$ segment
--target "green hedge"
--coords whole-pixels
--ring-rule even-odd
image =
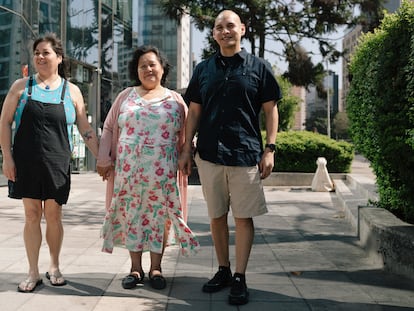
[[[306,131],[291,131],[287,132],[279,132],[276,141],[275,164],[273,171],[278,172],[300,172],[315,173],[317,166],[316,162],[318,157],[322,157],[326,158],[328,172],[333,173],[345,173],[349,172],[354,153],[354,148],[352,144],[345,142],[339,142],[329,138],[325,135],[315,133]]]
[[[378,206],[388,209],[404,221],[414,223],[414,103],[414,3],[404,2],[398,13],[386,15],[379,29],[363,36],[354,55],[350,65],[350,71],[352,79],[346,103],[347,111],[350,122],[350,134],[357,149],[369,160],[376,175],[379,195]]]

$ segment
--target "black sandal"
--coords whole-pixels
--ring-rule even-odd
[[[154,276],[151,273],[149,274],[150,284],[154,289],[161,290],[165,288],[167,284],[165,279],[162,274],[158,274]]]
[[[142,284],[145,276],[145,274],[143,271],[139,272],[135,271],[133,272],[132,272],[124,278],[123,277],[122,283],[122,287],[125,289],[131,289],[135,287],[139,284]]]

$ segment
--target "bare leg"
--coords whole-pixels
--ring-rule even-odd
[[[151,260],[150,274],[151,276],[160,275],[161,273],[161,263],[163,254],[153,253],[155,252],[150,252],[150,262]]]
[[[171,223],[169,220],[167,220],[165,226],[164,230],[163,243],[162,253],[160,254],[152,252],[150,252],[150,259],[151,263],[150,272],[150,276],[160,275],[162,272],[161,264],[166,245],[168,240]]]
[[[229,267],[229,232],[227,219],[228,213],[218,218],[211,219],[210,226],[215,249],[218,262],[219,266]]]
[[[236,230],[236,239],[235,237],[236,243],[236,266],[235,273],[245,274],[253,242],[254,236],[254,226],[252,218],[235,218]]]
[[[142,268],[142,252],[134,252],[130,251],[131,265],[131,272],[138,272],[140,273],[140,277],[142,277],[141,273],[143,269]]]
[[[127,289],[131,289],[143,281],[144,277],[144,273],[142,270],[142,252],[137,252],[129,251],[130,256],[131,260],[131,269],[129,274],[122,280],[122,284],[123,288]]]
[[[41,228],[40,224],[42,216],[42,203],[40,200],[28,199],[24,198],[23,201],[25,212],[25,217],[24,238],[25,246],[28,260],[29,264],[29,279],[36,280],[40,278],[39,274],[38,265],[39,253],[42,240],[42,235]]]
[[[165,249],[168,239],[171,223],[168,219],[167,221],[164,228],[164,230],[163,243],[162,252],[161,254],[150,252],[151,267],[149,273],[151,286],[155,289],[164,289],[166,286],[166,281],[162,274],[161,262]]]
[[[48,244],[49,248],[50,257],[49,274],[51,276],[56,276],[56,279],[51,281],[54,283],[60,283],[64,282],[64,280],[60,273],[59,266],[59,258],[62,245],[64,232],[62,222],[62,206],[56,203],[56,200],[50,199],[45,201],[44,205],[44,213],[46,221],[46,240]]]

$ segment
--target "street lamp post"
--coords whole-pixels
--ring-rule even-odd
[[[326,62],[327,80],[327,134],[330,139],[331,137],[331,123],[330,104],[330,76],[328,68],[328,64],[329,62],[327,57]]]
[[[2,5],[0,5],[0,9],[4,10],[19,17],[25,24],[29,29],[34,39],[35,37],[36,39],[37,35],[34,31],[32,27],[25,17],[20,13],[4,6]]]

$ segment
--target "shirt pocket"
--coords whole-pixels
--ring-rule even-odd
[[[237,90],[241,90],[248,96],[250,100],[253,100],[259,90],[260,84],[260,78],[258,74],[252,69],[244,66],[238,68],[231,72],[229,76],[229,81],[228,85],[230,89]]]

